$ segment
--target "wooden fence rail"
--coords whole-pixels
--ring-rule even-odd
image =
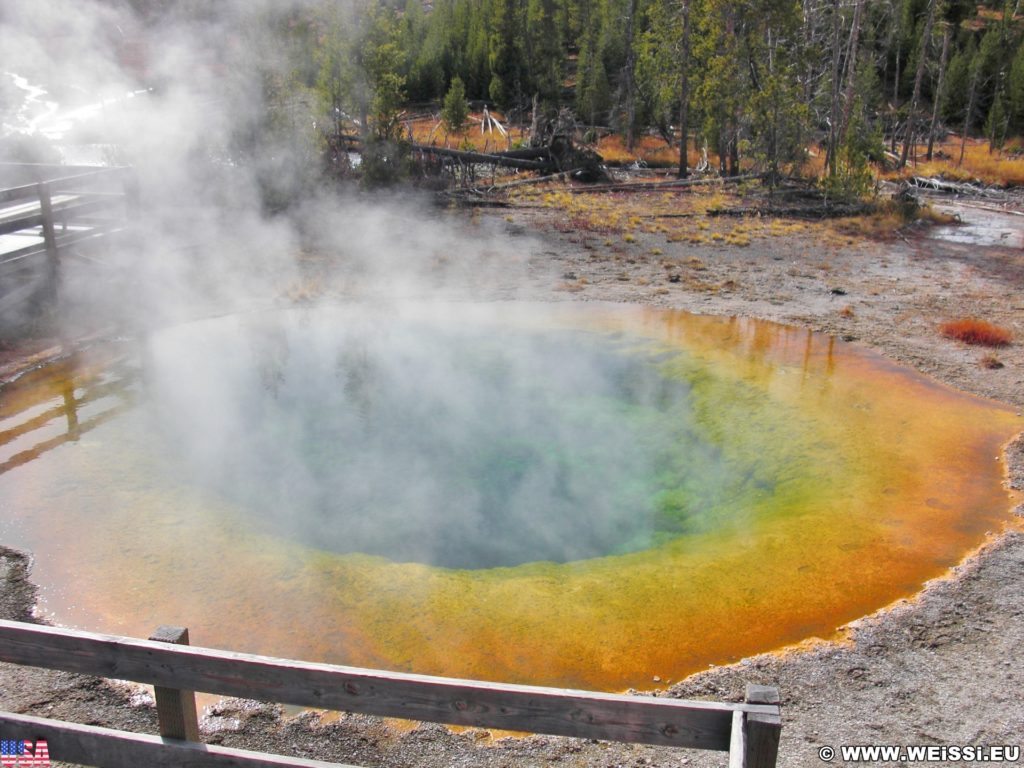
[[[128,172],[128,168],[118,167],[101,168],[20,185],[18,186],[0,189],[0,203],[7,203],[20,200],[30,199],[35,196],[38,184],[43,183],[58,191],[68,191],[95,185],[97,181],[121,180]]]
[[[356,768],[341,764],[261,753],[91,726],[0,712],[0,731],[5,739],[36,741],[45,740],[48,744],[48,755],[50,759],[82,765],[112,768]]]
[[[186,631],[162,626],[151,641],[0,620],[0,661],[150,684],[157,687],[162,733],[194,734],[190,720],[195,721],[193,691],[334,710],[468,726],[656,745],[730,751],[730,766],[764,768],[775,766],[781,723],[776,689],[750,686],[747,702],[736,704],[608,694],[435,677],[280,659],[177,644],[188,640]],[[18,725],[19,733],[54,733],[53,757],[115,768],[139,765],[237,766],[327,765],[322,763],[266,761],[291,759],[262,755],[240,762],[241,757],[220,755],[217,749],[171,738],[141,737],[47,721],[44,725],[27,721]],[[157,742],[191,750],[177,759],[140,759],[143,751],[155,749]],[[65,758],[57,754],[63,739],[73,737],[83,750]],[[0,717],[0,732],[8,739],[6,721]],[[82,754],[98,755],[83,761]]]

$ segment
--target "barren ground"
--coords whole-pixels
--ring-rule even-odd
[[[752,316],[810,328],[867,346],[954,387],[1024,408],[1024,250],[941,243],[913,231],[885,241],[869,241],[833,226],[751,220],[655,217],[673,202],[660,192],[619,202],[623,219],[613,226],[598,200],[576,201],[554,196],[519,199],[516,207],[468,215],[466,226],[497,230],[523,242],[526,287],[518,277],[477,287],[482,297],[629,302],[684,309],[703,314]],[[1018,519],[919,594],[851,624],[837,641],[816,640],[697,674],[658,695],[739,700],[746,682],[778,685],[782,695],[783,727],[780,766],[819,766],[818,747],[846,744],[1022,744],[1024,668],[1018,657],[1024,642],[1024,529]],[[205,738],[210,742],[372,766],[526,766],[725,765],[726,755],[545,737],[493,738],[482,732],[455,733],[427,723],[409,730],[357,715],[323,720],[315,712],[286,718],[275,707],[224,701],[204,721]],[[155,733],[155,716],[148,697],[131,688],[65,674],[0,665],[0,709]],[[25,555],[0,550],[0,616],[29,620],[34,598]],[[1017,342],[995,352],[944,339],[936,329],[943,320],[976,315],[1013,330]],[[1024,490],[1024,439],[1008,449],[1009,482]]]

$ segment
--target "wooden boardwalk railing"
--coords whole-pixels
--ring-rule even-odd
[[[0,178],[34,179],[30,182],[0,189],[0,238],[4,238],[0,251],[0,275],[8,285],[0,295],[0,310],[9,309],[31,299],[36,293],[33,277],[38,270],[36,264],[45,256],[43,291],[51,303],[57,300],[60,277],[61,250],[71,245],[81,244],[123,230],[135,204],[134,181],[128,168],[95,168],[16,164],[0,164]],[[17,238],[3,237],[17,234]]]
[[[161,738],[0,712],[0,732],[4,739],[48,740],[51,758],[85,765],[124,768],[140,766],[324,767],[335,764],[240,751],[196,743],[194,691],[295,705],[449,724],[664,746],[730,751],[730,767],[768,768],[775,765],[781,728],[778,694],[773,688],[749,686],[747,702],[738,704],[608,694],[425,676],[281,659],[189,646],[186,630],[162,626],[151,640],[106,635],[0,620],[0,661],[156,685]]]

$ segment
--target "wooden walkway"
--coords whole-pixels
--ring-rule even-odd
[[[55,303],[58,299],[62,259],[71,252],[71,248],[123,231],[131,217],[135,201],[133,177],[129,169],[23,164],[0,164],[0,314],[21,309],[26,304]]]

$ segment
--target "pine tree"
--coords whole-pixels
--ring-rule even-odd
[[[970,44],[953,56],[946,72],[946,83],[942,99],[941,112],[943,119],[947,122],[952,122],[961,119],[966,108],[968,91],[971,79],[971,63],[977,53],[972,39]]]
[[[486,13],[481,10],[476,13],[471,20],[468,32],[469,40],[466,55],[466,88],[475,98],[487,98],[490,79],[490,70],[488,62],[488,49],[487,20]]]
[[[986,119],[985,131],[989,141],[989,154],[996,150],[1001,150],[1005,142],[1009,116],[1002,93],[997,93]]]
[[[428,20],[423,8],[421,0],[407,0],[401,20],[401,47],[403,54],[402,74],[405,79],[407,93],[412,100],[426,100],[434,95],[434,85],[427,69],[420,67],[424,59],[422,53],[428,33]]]
[[[335,14],[322,20],[324,29],[317,46],[313,52],[313,59],[318,65],[315,88],[321,112],[335,136],[340,136],[342,129],[345,97],[350,78],[346,68],[346,46],[342,34],[342,21]]]
[[[1007,85],[1008,109],[1010,130],[1016,133],[1024,133],[1024,40],[1018,47],[1010,68],[1010,73]]]
[[[509,107],[520,98],[523,68],[522,63],[519,17],[514,0],[493,0],[488,39],[488,61],[491,77],[488,87],[488,93],[491,100],[502,107]]]
[[[466,93],[464,84],[460,77],[455,76],[444,99],[441,115],[442,120],[449,132],[458,132],[462,130],[468,117],[468,105],[466,101]]]
[[[527,0],[526,37],[529,54],[527,61],[530,77],[529,85],[531,90],[538,94],[542,103],[548,110],[556,111],[561,99],[562,77],[564,66],[564,56],[559,34],[558,19],[554,0]]]
[[[598,38],[596,21],[591,28],[584,33],[577,62],[576,107],[577,114],[589,125],[604,124],[610,105],[610,89],[602,55],[598,47]]]

